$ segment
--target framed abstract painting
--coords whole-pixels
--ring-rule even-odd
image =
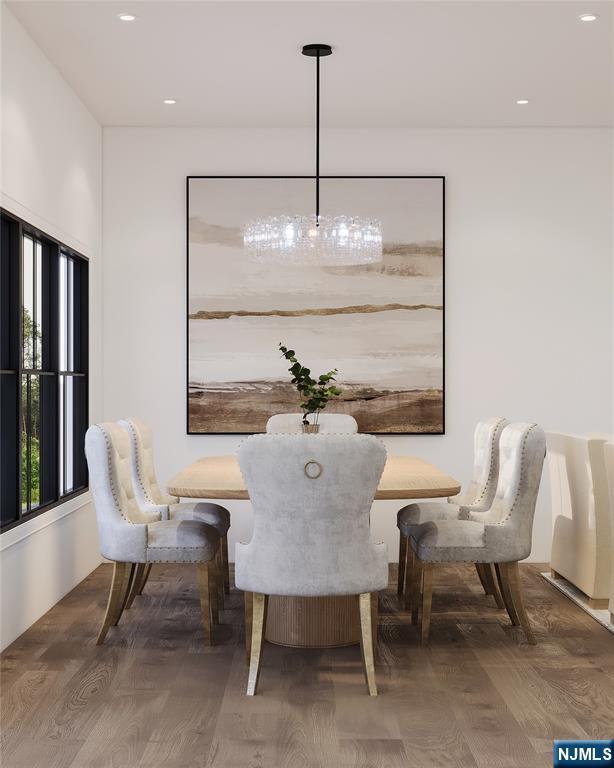
[[[344,392],[328,409],[355,416],[361,432],[380,434],[444,434],[444,217],[445,177],[320,177],[320,210],[380,220],[383,234],[383,259],[380,263],[352,266],[330,266],[267,264],[254,261],[243,244],[243,227],[255,217],[301,214],[313,209],[314,177],[229,177],[189,176],[187,180],[187,433],[191,434],[264,432],[267,419],[276,413],[300,412],[298,397],[277,346],[280,342],[295,350],[300,361],[318,373],[338,368],[338,385]]]

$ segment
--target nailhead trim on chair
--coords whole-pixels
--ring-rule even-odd
[[[117,489],[113,481],[112,460],[112,442],[106,430],[99,424],[95,424],[94,426],[100,430],[104,437],[107,450],[107,456],[109,472],[111,493],[117,508],[122,518],[131,525],[135,525],[132,521],[124,515],[121,502],[118,497]],[[148,545],[148,524],[141,524],[145,526],[146,535],[145,550],[146,563],[152,562],[159,563],[208,563],[212,562],[213,558],[206,560],[201,558],[194,560],[195,559],[177,561],[177,559],[151,559],[146,555],[153,550],[163,550],[178,549],[183,551],[193,549],[201,549],[201,547],[186,546],[176,547],[157,547]]]
[[[526,444],[530,434],[538,425],[534,423],[527,430],[524,437],[521,450],[520,473],[520,479],[523,475],[526,455]],[[496,523],[488,523],[491,525],[501,526],[510,518],[515,508],[518,498],[518,488],[515,496],[508,513],[504,519]],[[435,563],[442,562],[467,563],[484,562],[492,562],[489,560],[477,561],[473,559],[469,560],[460,559],[451,561],[431,558],[427,562],[431,562]],[[416,548],[418,548],[418,543],[414,537],[410,536]],[[477,550],[482,549],[477,547],[475,549]],[[453,547],[448,549],[454,549]]]
[[[521,456],[520,479],[523,476],[526,453],[526,444],[530,434],[538,425],[533,423],[527,431],[524,438],[521,452]],[[499,526],[505,523],[511,516],[514,510],[518,500],[518,490],[520,486],[520,482],[519,480],[518,488],[514,499],[508,513],[504,519],[494,524]]]
[[[503,422],[507,420],[501,418],[496,424],[490,442],[490,454],[491,458],[489,474],[480,494],[471,504],[472,507],[480,503],[484,497],[486,490],[493,478],[494,472],[494,463],[492,460],[492,456],[494,452],[494,446],[499,426]]]
[[[157,560],[148,559],[144,562],[149,563],[164,563],[176,565],[197,563],[195,564],[209,564],[214,560],[212,558],[208,560],[199,559],[195,560],[182,560],[178,561],[177,559],[167,560],[169,559],[155,559]]]
[[[449,560],[451,561],[431,558],[425,562],[430,562],[437,563],[441,562],[460,563],[467,563],[482,562],[478,560],[471,559],[465,560],[461,559]],[[415,546],[416,550],[418,549],[418,543],[416,539],[412,536],[408,537],[412,540]],[[480,551],[484,548],[480,547],[475,547],[476,551]],[[454,547],[451,547],[447,549],[454,549]],[[485,560],[484,562],[491,562]]]
[[[107,432],[99,423],[93,426],[95,426],[101,431],[104,437],[107,450],[107,455],[111,492],[116,505],[117,509],[124,520],[126,520],[129,524],[134,525],[133,521],[131,520],[124,514],[121,502],[118,496],[116,487],[115,487],[113,479],[112,450],[112,442]]]
[[[138,437],[136,428],[132,421],[128,419],[126,421],[129,431],[131,440],[133,440],[136,458],[137,476],[141,489],[146,499],[155,506],[160,506],[151,498],[143,478],[141,462],[143,453],[139,451],[138,444]],[[182,563],[194,563],[211,562],[212,558],[205,561],[201,558],[196,560],[181,560]],[[170,547],[158,547],[146,545],[147,552],[158,549],[166,550],[175,548]],[[147,562],[178,562],[175,560],[164,560],[147,558]],[[182,546],[177,548],[183,551],[193,549],[200,549],[200,547],[194,547]]]
[[[126,420],[129,430],[132,443],[133,441],[136,459],[137,477],[139,482],[140,488],[148,502],[157,506],[156,504],[149,494],[143,479],[141,471],[141,464],[142,454],[140,454],[138,444],[138,437],[132,421]]]
[[[171,505],[160,504],[154,501],[149,492],[142,475],[142,465],[141,467],[142,454],[139,450],[138,445],[138,438],[135,426],[130,419],[126,419],[125,421],[129,428],[130,433],[135,445],[134,447],[135,451],[136,459],[137,476],[140,487],[147,501],[154,506],[169,506]],[[176,499],[176,503],[181,500],[177,497],[172,496]]]
[[[486,490],[493,478],[494,472],[494,463],[491,459],[490,465],[489,474],[483,486],[480,494],[469,503],[459,505],[459,519],[469,520],[468,516],[473,510],[472,508],[480,504],[486,492]],[[490,440],[490,454],[491,458],[494,451],[494,444],[498,429],[500,424],[507,420],[503,418],[497,421],[494,430],[493,434]],[[454,505],[454,497],[449,497],[448,501]],[[397,527],[399,528],[398,516],[401,510],[397,514]],[[412,525],[420,525],[420,523],[409,524]],[[461,515],[467,515],[465,518]]]
[[[215,557],[215,555],[207,560],[202,558],[194,559],[183,559],[179,561],[176,559],[155,559],[148,557],[148,554],[154,550],[173,550],[178,549],[182,551],[194,549],[202,549],[199,547],[180,547],[176,548],[172,547],[160,547],[148,546],[146,552],[147,562],[157,562],[162,563],[166,562],[183,564],[184,563],[211,563]]]

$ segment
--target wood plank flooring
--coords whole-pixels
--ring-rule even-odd
[[[242,594],[233,590],[221,615],[223,625],[215,628],[216,646],[203,647],[195,568],[155,565],[146,589],[100,647],[94,646],[110,583],[111,566],[102,565],[1,655],[1,763],[4,768],[398,768],[460,767],[465,768],[533,768],[551,766],[553,738],[605,738],[614,736],[614,637],[540,577],[537,566],[521,565],[525,595],[539,644],[533,647],[483,593],[473,567],[451,566],[435,570],[431,646],[423,649],[396,595],[394,573],[389,591],[381,596],[378,673],[379,698],[367,697],[358,648],[302,651],[265,644],[259,694],[250,700],[244,695],[247,677],[243,639]]]

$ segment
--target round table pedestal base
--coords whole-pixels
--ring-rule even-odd
[[[287,597],[273,596],[269,598],[267,615],[266,640],[272,643],[287,646],[305,648],[328,648],[352,645],[360,643],[360,628],[358,598],[352,595],[325,597]]]

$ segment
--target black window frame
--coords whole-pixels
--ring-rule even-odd
[[[4,350],[0,363],[0,375],[6,384],[0,390],[3,400],[0,405],[2,419],[0,456],[2,462],[0,477],[7,480],[7,490],[0,489],[0,503],[4,507],[2,518],[11,517],[5,524],[0,519],[0,532],[8,531],[72,499],[88,492],[89,488],[83,438],[89,422],[89,261],[87,257],[7,210],[0,207],[1,236],[0,243],[0,345]],[[23,342],[23,252],[24,236],[40,244],[43,257],[41,302],[43,319],[41,348],[29,368],[24,367]],[[31,509],[30,452],[27,452],[27,502],[24,510],[22,495],[22,383],[27,376],[26,394],[29,402],[32,376],[39,377],[39,422],[47,425],[41,432],[39,451],[39,485],[42,503]],[[60,271],[63,257],[73,261],[73,294],[70,298],[79,313],[74,328],[73,365],[60,366]],[[64,434],[67,428],[66,407],[66,382],[72,378],[73,402],[72,419],[73,487],[62,493],[60,477],[61,460],[64,468],[63,487],[66,487],[66,435],[60,440],[60,390],[64,399]],[[48,389],[47,396],[41,397],[44,377]],[[45,501],[42,494],[43,481],[47,492]],[[26,416],[30,427],[31,412],[27,409]],[[34,317],[35,326],[33,336],[37,338],[36,327],[38,318]],[[60,458],[60,446],[64,446],[64,457]],[[5,505],[11,508],[8,516]],[[34,307],[37,301],[35,290]]]

